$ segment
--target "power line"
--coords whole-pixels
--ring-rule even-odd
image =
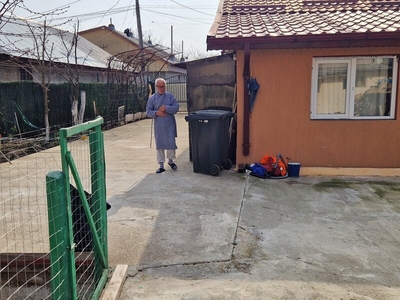
[[[30,9],[23,3],[21,4],[23,5],[19,6],[21,9],[26,10],[31,13],[33,13],[33,15],[26,16],[26,18],[30,19],[34,18],[38,18],[38,15],[50,15],[60,11],[64,14],[65,10],[71,7],[71,5],[81,1],[82,0],[75,0],[75,1],[68,3],[58,7],[41,12],[36,12]]]
[[[195,21],[191,24],[186,21],[182,23],[169,22],[168,25],[185,25],[186,27],[191,25],[196,26],[202,25],[205,26],[209,27],[211,25],[209,24],[205,24],[204,19],[187,18],[183,18],[180,16],[166,14],[170,16],[179,20],[185,19],[186,20]],[[141,16],[145,16],[149,22],[158,26],[166,30],[166,32],[169,32],[170,28],[170,26],[166,26],[165,24],[167,23],[163,22],[154,21],[154,18],[149,17],[149,16],[145,14]],[[194,39],[193,37],[181,34],[180,33],[175,31],[178,35],[187,39],[198,42],[198,39]],[[158,14],[163,16],[167,15],[164,13],[161,13],[157,11],[149,10],[144,10],[143,8],[143,11],[149,12],[153,14]]]
[[[206,44],[203,35],[189,34],[183,34],[188,27],[193,26],[193,32],[196,32],[197,28],[201,27],[205,31],[205,26],[209,27],[213,22],[218,5],[185,5],[176,1],[170,0],[175,4],[157,5],[140,5],[141,12],[143,12],[142,16],[147,20],[144,28],[152,29],[153,25],[160,27],[162,31],[157,34],[165,37],[170,31],[170,26],[174,26],[174,34],[186,40],[190,40],[195,43]],[[127,6],[115,7],[121,1],[117,0],[117,3],[106,10],[101,10],[75,14],[71,14],[67,15],[68,11],[57,15],[52,15],[51,21],[63,22],[78,19],[81,25],[88,24],[91,19],[90,28],[82,25],[83,29],[91,29],[100,25],[93,25],[97,23],[96,19],[101,19],[100,24],[105,17],[114,15],[116,19],[111,21],[121,30],[124,26],[129,28],[136,27],[134,20],[135,12],[135,8],[134,1],[131,0]],[[121,13],[125,14],[122,19],[116,16]],[[68,5],[79,2],[82,0],[71,1]],[[207,13],[212,10],[213,14]],[[69,6],[69,10],[74,9]],[[65,9],[65,5],[61,6]]]
[[[141,9],[144,11],[145,11],[160,15],[165,16],[173,17],[178,19],[181,20],[181,19],[185,20],[196,21],[200,23],[203,23],[205,19],[201,19],[190,17],[185,17],[180,15],[172,14],[165,13],[165,11],[161,12],[153,10],[145,9]],[[183,24],[187,24],[186,22]]]
[[[193,11],[203,14],[211,16],[215,16],[214,15],[208,14],[198,10],[190,7],[188,6],[186,6],[177,2],[173,0],[170,1],[173,2],[177,4],[178,4],[178,5]]]
[[[66,16],[61,16],[51,19],[54,20],[64,20],[71,19],[82,18],[82,20],[87,20],[95,17],[111,15],[115,14],[124,13],[128,11],[135,11],[135,5],[130,5],[116,8],[111,8],[107,10],[95,11],[88,13],[79,14]],[[151,11],[156,13],[178,17],[185,18],[185,17],[172,14],[166,14],[164,9],[170,9],[176,11],[177,7],[181,9],[180,6],[172,5],[149,5],[145,6],[141,5],[140,7],[142,11],[143,10]],[[201,9],[211,9],[211,6],[201,6],[197,8],[186,6],[181,5],[181,6],[196,12],[201,13],[214,17],[215,15],[204,13],[198,10]],[[163,11],[156,11],[151,9],[160,9]],[[80,0],[75,1],[71,3],[79,2]],[[59,8],[65,8],[65,5]],[[52,12],[58,8],[51,10]],[[185,19],[190,19],[189,17]]]

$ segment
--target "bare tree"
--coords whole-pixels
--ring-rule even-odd
[[[49,102],[48,97],[49,87],[51,80],[51,73],[54,63],[55,58],[53,56],[54,44],[49,42],[49,33],[46,20],[43,27],[29,26],[28,27],[33,36],[37,36],[34,40],[33,38],[34,46],[32,54],[36,56],[36,61],[30,60],[32,69],[40,76],[39,82],[42,88],[43,92],[44,109],[45,137],[45,141],[49,140],[50,133],[49,116]]]
[[[162,45],[164,44],[163,39],[162,37],[157,37],[153,34],[152,30],[145,30],[143,34],[143,39],[147,44],[151,46],[152,45]]]
[[[14,47],[12,50],[13,55],[10,60],[10,62],[20,68],[24,69],[26,73],[30,75],[34,81],[39,83],[43,92],[44,113],[45,135],[45,141],[49,140],[50,133],[49,116],[49,101],[48,97],[49,87],[53,74],[53,70],[55,62],[57,59],[54,54],[55,45],[50,38],[54,33],[49,28],[46,22],[42,25],[40,24],[14,18],[12,21],[24,27],[28,31],[20,37],[32,42],[32,46],[21,49],[16,48],[17,47],[16,37],[10,36],[10,47]]]
[[[9,21],[10,19],[15,18],[14,10],[18,8],[23,11],[29,12],[32,15],[30,20],[41,19],[48,16],[51,17],[58,15],[64,14],[69,7],[68,5],[58,8],[50,10],[44,13],[35,11],[25,6],[24,0],[0,0],[0,30],[3,25]]]
[[[187,50],[185,50],[185,56],[188,61],[196,60],[205,58],[212,57],[220,55],[221,54],[217,51],[203,52],[196,48],[192,47],[191,47]]]
[[[3,37],[0,42],[0,46],[10,54],[9,63],[22,69],[28,74],[37,82],[39,83],[43,91],[44,114],[45,134],[45,140],[48,141],[50,135],[49,112],[49,101],[48,97],[50,84],[55,71],[54,67],[60,58],[55,56],[55,42],[51,37],[57,33],[54,28],[48,26],[46,19],[47,16],[51,17],[65,13],[68,6],[59,9],[55,9],[45,13],[36,12],[26,7],[23,0],[0,0],[0,33]],[[17,7],[32,14],[32,16],[31,21],[20,19],[14,16],[14,11]],[[12,21],[14,26],[22,26],[27,32],[15,34],[12,30],[5,33],[4,26]],[[45,18],[44,24],[35,23],[32,20]],[[25,46],[31,42],[31,46]]]
[[[175,42],[173,46],[174,51],[173,56],[178,60],[183,58],[187,61],[196,60],[220,55],[219,51],[212,51],[206,52],[192,46],[190,45],[188,49],[184,48],[186,46],[181,42]],[[145,38],[144,41],[151,45],[158,45],[167,49],[171,47],[161,46],[164,44],[163,39],[155,36],[151,30],[147,30],[144,34]]]
[[[82,65],[83,65],[90,53],[90,52],[86,54],[86,56],[81,64],[78,64],[78,54],[77,54],[79,38],[79,21],[77,21],[73,27],[73,31],[72,33],[61,30],[59,30],[60,39],[64,50],[65,50],[67,63],[57,66],[59,72],[68,83],[70,84],[71,90],[70,98],[71,102],[71,109],[73,120],[73,125],[79,124],[83,122],[83,118],[85,106],[85,103],[83,102],[84,98],[81,97],[80,109],[78,113],[79,100],[81,92],[80,89],[80,77],[79,77]]]
[[[0,3],[0,30],[4,24],[5,23],[7,22],[9,17],[6,17],[6,15],[12,15],[14,10],[19,4],[23,3],[23,0],[1,0]]]

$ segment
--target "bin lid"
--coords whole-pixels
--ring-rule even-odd
[[[205,110],[201,110],[195,111],[191,113],[187,116],[185,116],[185,120],[187,121],[200,120],[220,120],[233,117],[234,115],[235,114],[230,111],[223,110],[203,109]]]

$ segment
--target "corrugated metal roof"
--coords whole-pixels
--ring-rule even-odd
[[[10,18],[2,27],[0,31],[0,53],[9,55],[14,57],[18,57],[30,59],[37,59],[42,55],[43,43],[45,46],[45,60],[54,62],[75,64],[75,50],[71,51],[73,40],[73,33],[64,30],[34,22],[29,20]],[[78,37],[76,53],[78,65],[82,65],[90,67],[103,68],[107,68],[107,62],[110,54],[79,35]]]
[[[297,0],[221,0],[216,18],[207,38],[209,49],[216,49],[209,45],[218,44],[221,39],[229,39],[231,43],[239,42],[244,43],[246,39],[263,39],[270,42],[279,42],[281,37],[306,37],[329,36],[341,34],[377,34],[388,33],[392,35],[400,33],[400,1],[377,0],[373,1],[347,0],[311,0],[307,1]]]

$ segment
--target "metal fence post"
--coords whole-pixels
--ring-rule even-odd
[[[106,201],[104,201],[106,198],[105,171],[104,137],[100,126],[98,126],[89,134],[90,146],[91,173],[92,195],[94,216],[97,221],[96,225],[96,229],[99,235],[101,245],[103,246],[104,259],[102,268],[104,269],[98,268],[96,272],[100,281],[104,281],[107,277],[105,271],[108,270],[108,248],[107,225],[107,216]],[[99,295],[102,291],[96,288],[94,295]],[[101,287],[102,283],[97,286]]]
[[[59,171],[54,171],[47,174],[46,179],[47,201],[48,204],[49,232],[51,271],[51,283],[52,299],[72,299],[70,291],[71,282],[70,281],[71,276],[69,273],[70,268],[68,268],[69,262],[68,251],[66,251],[68,247],[68,221],[67,202],[65,188],[65,177],[63,173]]]

